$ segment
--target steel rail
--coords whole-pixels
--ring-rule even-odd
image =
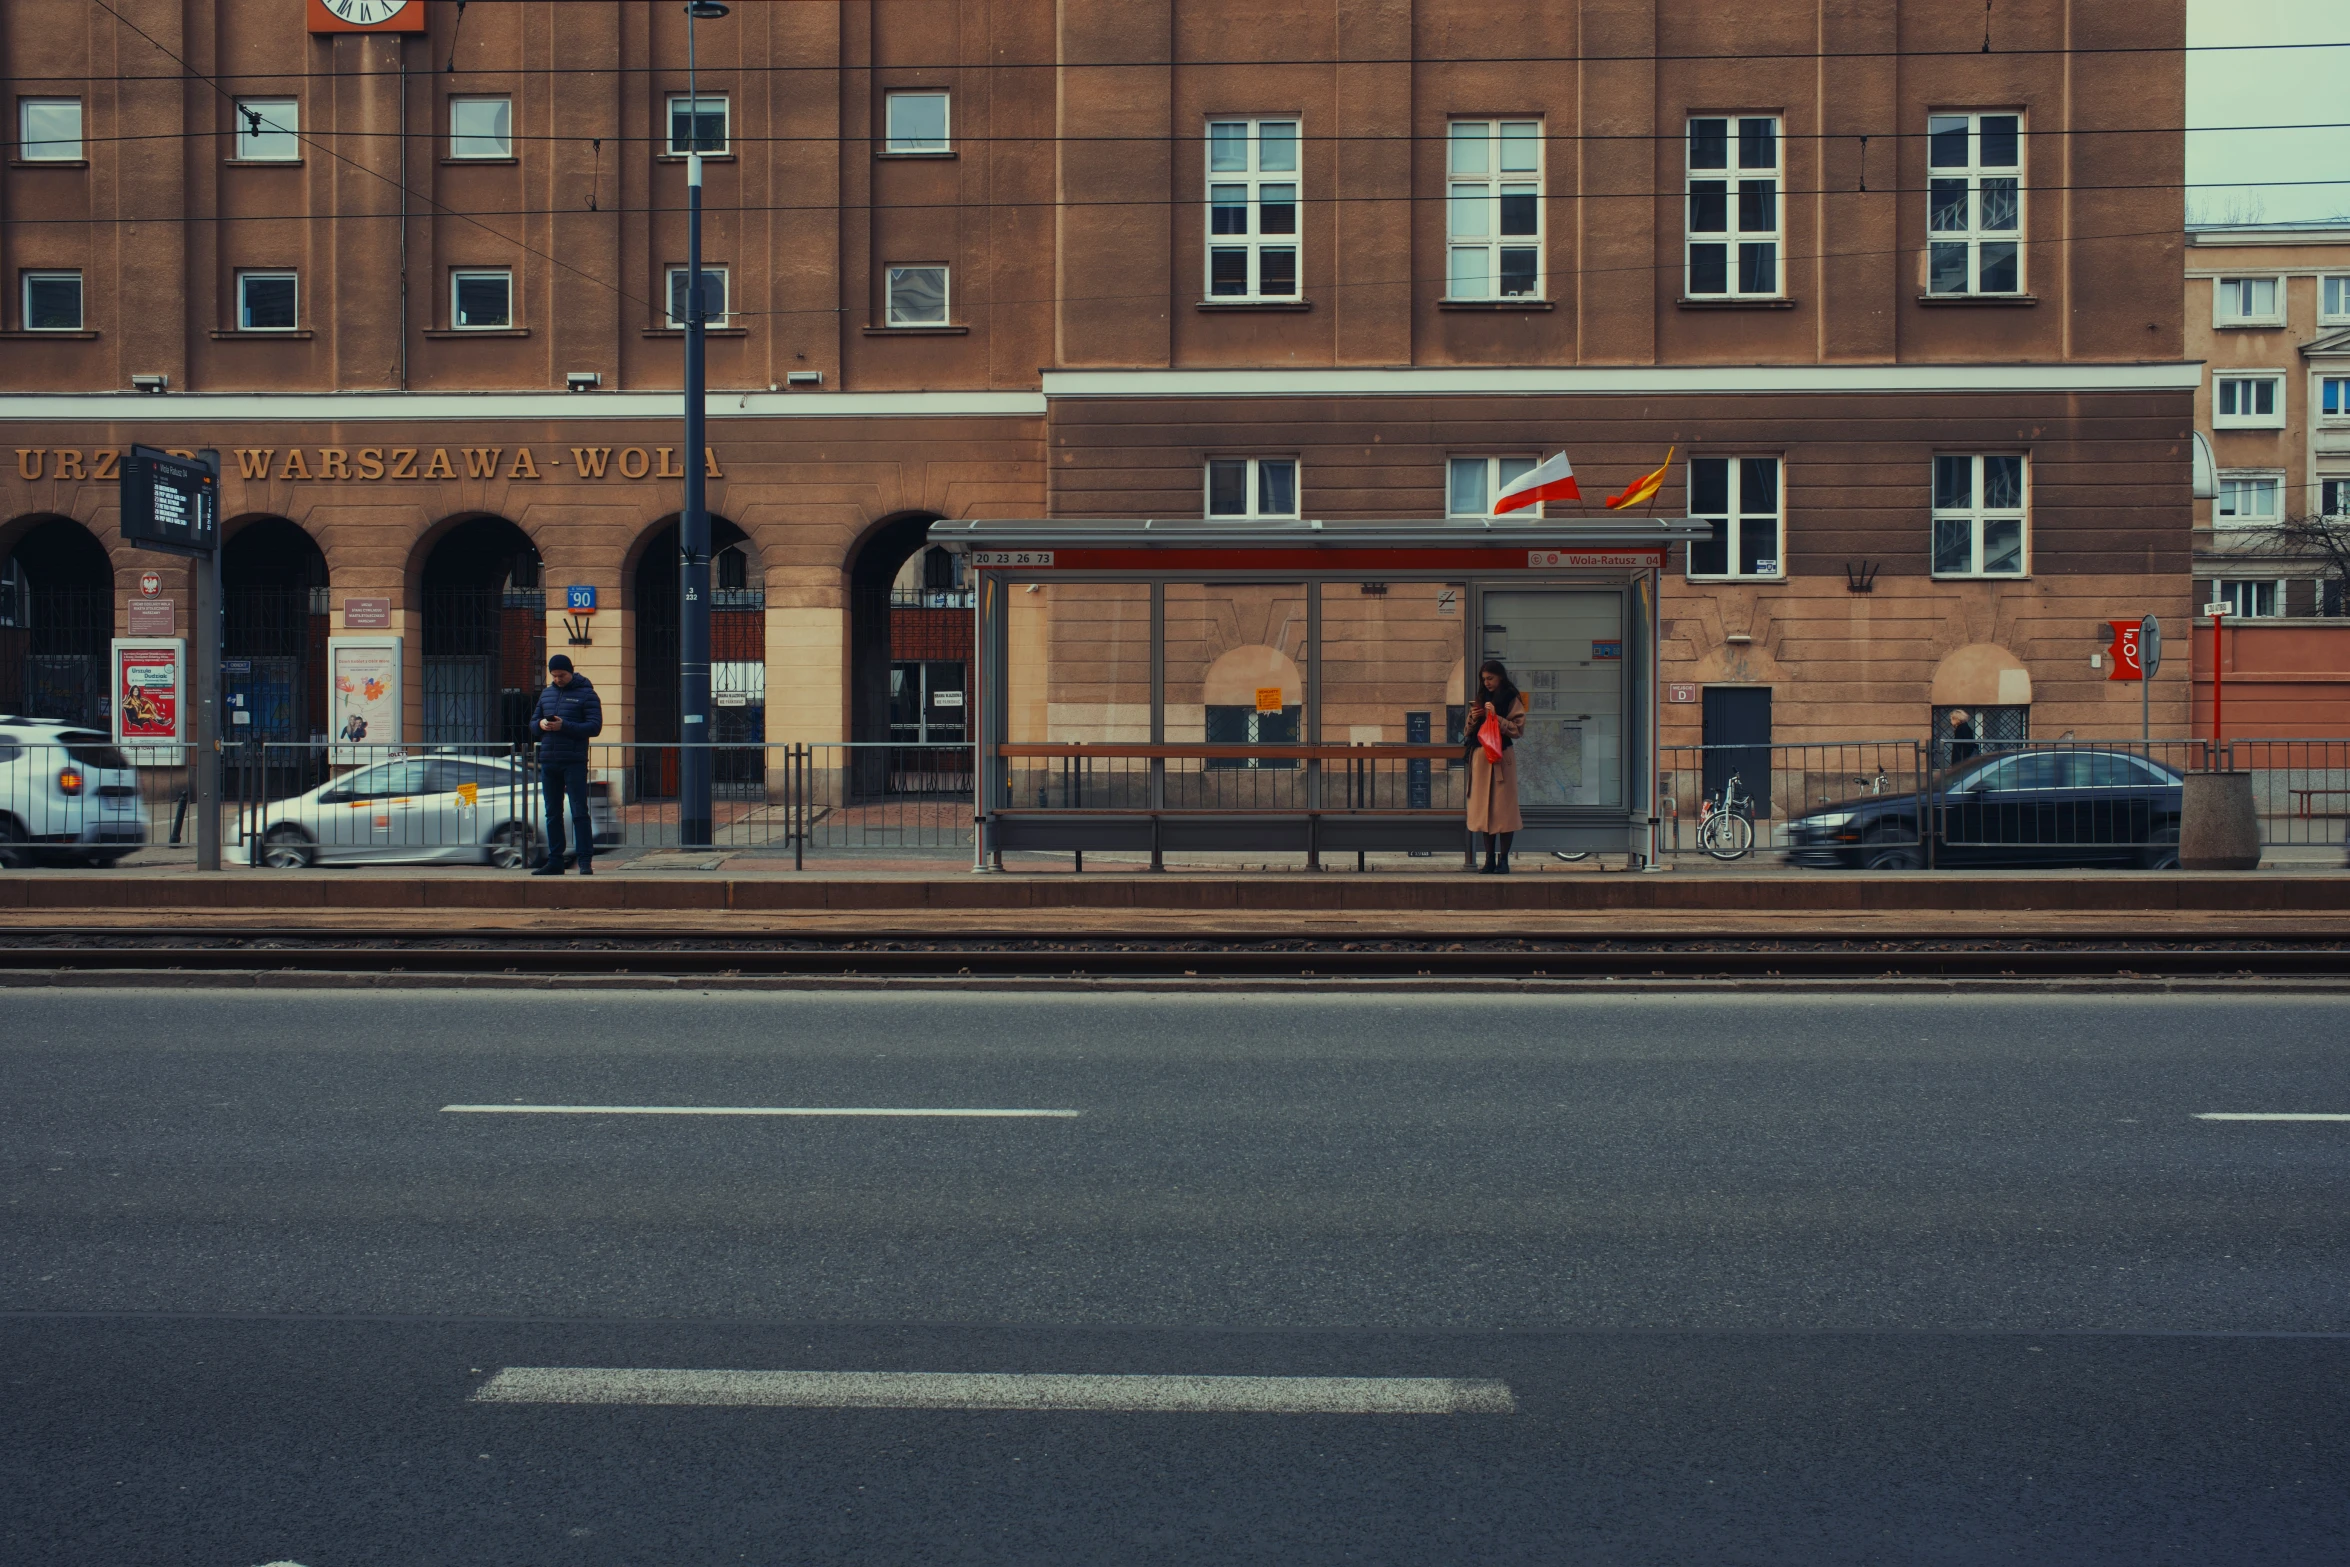
[[[302,938],[248,934],[213,941],[24,942],[0,945],[0,972],[265,972],[634,977],[673,976],[1398,979],[1467,977],[1672,979],[2350,977],[2350,951],[2335,943],[2309,945],[2201,943],[2077,946],[2058,942],[1997,946],[1762,943],[1694,940],[1643,947],[1488,947],[1355,943],[1282,948],[1226,943],[1189,945],[1074,945],[1039,942],[862,944],[854,941],[713,946],[546,938],[336,938],[309,931]]]

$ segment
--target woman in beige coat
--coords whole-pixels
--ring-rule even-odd
[[[1511,839],[1522,826],[1512,748],[1523,732],[1528,700],[1515,688],[1500,660],[1488,659],[1479,668],[1483,699],[1467,708],[1466,733],[1473,742],[1489,716],[1498,718],[1503,748],[1500,762],[1491,762],[1481,744],[1472,748],[1470,791],[1466,812],[1469,831],[1484,836],[1486,859],[1481,873],[1508,873]]]

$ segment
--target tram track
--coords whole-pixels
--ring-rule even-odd
[[[1537,981],[2167,980],[2350,980],[2350,942],[2327,936],[2192,940],[2175,939],[1931,937],[1382,938],[1042,939],[902,937],[727,936],[705,933],[474,933],[255,929],[157,934],[75,929],[0,934],[0,974],[20,984],[44,975],[155,977],[304,975],[391,978],[414,984],[447,975],[479,981],[632,983],[696,979],[826,981],[1451,981],[1503,978]]]

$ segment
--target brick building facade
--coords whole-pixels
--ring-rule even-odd
[[[108,472],[131,442],[224,453],[232,659],[248,652],[345,633],[352,601],[384,600],[405,656],[410,739],[496,738],[510,667],[563,646],[602,686],[617,738],[673,739],[674,531],[683,467],[677,400],[687,147],[708,158],[706,265],[724,273],[726,316],[710,347],[710,478],[730,667],[771,740],[890,737],[893,681],[951,679],[954,582],[918,552],[934,517],[1433,516],[1481,507],[1522,461],[1565,447],[1594,499],[1678,453],[1657,508],[1718,517],[1719,542],[1666,575],[1665,683],[1740,692],[1777,739],[1908,736],[1957,721],[2091,735],[2135,731],[2137,695],[2089,667],[2103,619],[2186,612],[2191,596],[2189,448],[2199,370],[2186,362],[2179,281],[2183,4],[2018,0],[1993,22],[1954,7],[1500,0],[941,0],[747,6],[699,28],[699,98],[688,98],[682,8],[581,0],[402,7],[422,31],[312,33],[298,0],[123,0],[116,10],[0,12],[12,145],[0,179],[0,417],[14,459],[0,469],[0,707],[70,699],[70,657],[124,628],[143,572],[185,605],[177,563],[122,547]],[[2156,686],[2157,728],[2186,726],[2184,674]],[[1664,739],[1698,740],[1705,702],[1668,706]],[[564,615],[570,585],[599,590],[593,620]]]

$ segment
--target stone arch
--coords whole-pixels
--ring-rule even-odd
[[[329,563],[320,545],[304,527],[281,515],[256,513],[226,523],[222,551],[224,737],[232,741],[305,742],[325,735],[330,727],[328,696]]]
[[[890,681],[893,658],[891,593],[901,568],[924,548],[928,528],[939,516],[933,511],[894,513],[864,530],[849,550],[843,566],[849,589],[849,637],[850,739],[884,741],[891,738]]]
[[[100,728],[109,723],[107,656],[115,627],[115,565],[105,543],[83,523],[58,513],[31,513],[0,526],[0,711]]]
[[[1931,683],[1931,704],[1936,708],[1955,707],[1977,708],[2029,706],[2033,699],[2032,677],[2024,664],[2008,650],[1998,644],[1980,643],[1965,645],[1947,655],[1937,664]]]
[[[729,518],[713,513],[709,519],[712,550],[711,646],[714,743],[746,748],[716,757],[712,783],[722,793],[752,793],[764,785],[764,758],[749,748],[764,744],[765,676],[764,586],[754,541]],[[672,513],[650,525],[630,547],[623,582],[634,652],[629,662],[631,735],[642,746],[669,746],[681,740],[679,665],[681,655],[680,514]],[[634,792],[636,798],[672,798],[676,792],[675,752],[638,751]],[[722,587],[724,559],[731,551],[744,563],[744,581],[732,588]]]
[[[492,512],[459,514],[425,531],[415,545],[405,583],[406,601],[419,629],[420,737],[427,744],[527,744],[529,711],[543,682],[546,634],[544,563],[535,540],[524,526]]]
[[[1213,661],[1202,679],[1202,702],[1211,707],[1246,706],[1255,708],[1258,690],[1279,688],[1283,707],[1300,706],[1303,700],[1303,677],[1295,661],[1276,648],[1258,643],[1232,648]]]

